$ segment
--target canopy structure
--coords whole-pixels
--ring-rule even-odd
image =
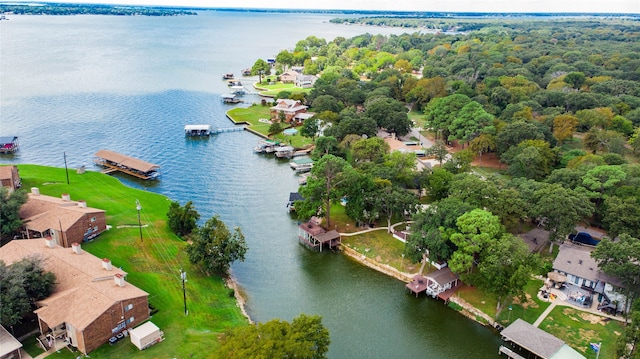
[[[567,281],[567,276],[564,275],[558,272],[549,272],[547,275],[548,278],[553,281],[559,283],[563,283]]]
[[[156,179],[158,176],[157,170],[159,170],[161,166],[138,159],[107,150],[100,150],[95,154],[95,158],[94,162],[98,165],[108,168],[106,174],[114,171],[118,171],[132,175],[142,179]]]

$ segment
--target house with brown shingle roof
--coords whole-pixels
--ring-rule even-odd
[[[86,201],[71,201],[69,194],[63,194],[60,198],[51,196],[41,195],[38,188],[34,187],[28,195],[28,200],[21,208],[19,214],[24,224],[24,237],[31,238],[52,237],[60,246],[69,248],[74,243],[81,243],[94,238],[106,229],[106,215],[104,210],[87,207]]]
[[[18,168],[15,166],[0,166],[0,183],[2,187],[7,187],[10,193],[21,187],[21,180],[19,174]]]
[[[294,100],[290,99],[276,99],[276,105],[270,108],[270,113],[272,118],[279,118],[279,114],[283,113],[285,117],[285,122],[289,123],[293,122],[295,117],[299,114],[306,113],[308,107],[304,105],[299,101]]]
[[[28,257],[35,256],[41,259],[44,270],[51,272],[57,277],[52,295],[38,303],[39,308],[35,310],[41,334],[45,337],[44,342],[58,343],[63,342],[76,348],[82,353],[87,354],[121,332],[135,327],[149,318],[148,293],[126,282],[125,278],[127,273],[116,267],[107,259],[100,259],[89,253],[82,250],[80,244],[74,244],[73,248],[65,248],[57,245],[52,238],[36,239],[14,240],[0,248],[0,259],[9,265]]]

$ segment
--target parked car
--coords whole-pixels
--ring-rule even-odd
[[[601,241],[593,238],[589,233],[585,232],[579,232],[575,234],[569,234],[568,238],[573,242],[579,244],[584,244],[588,245],[595,246]]]

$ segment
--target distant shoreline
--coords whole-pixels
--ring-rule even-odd
[[[440,11],[396,11],[374,10],[342,10],[320,9],[252,8],[189,7],[185,6],[144,6],[105,4],[75,4],[38,2],[38,3],[0,3],[0,14],[9,15],[102,15],[125,16],[167,16],[198,15],[197,11],[241,12],[266,13],[302,13],[340,15],[351,15],[365,17],[384,17],[426,19],[461,19],[518,18],[526,17],[539,19],[608,17],[640,19],[640,13],[631,13],[561,12],[556,13],[534,12],[462,12]]]

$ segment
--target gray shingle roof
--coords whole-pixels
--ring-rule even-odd
[[[503,339],[513,342],[523,348],[543,358],[550,358],[565,344],[562,340],[518,318],[510,325],[501,332]]]

